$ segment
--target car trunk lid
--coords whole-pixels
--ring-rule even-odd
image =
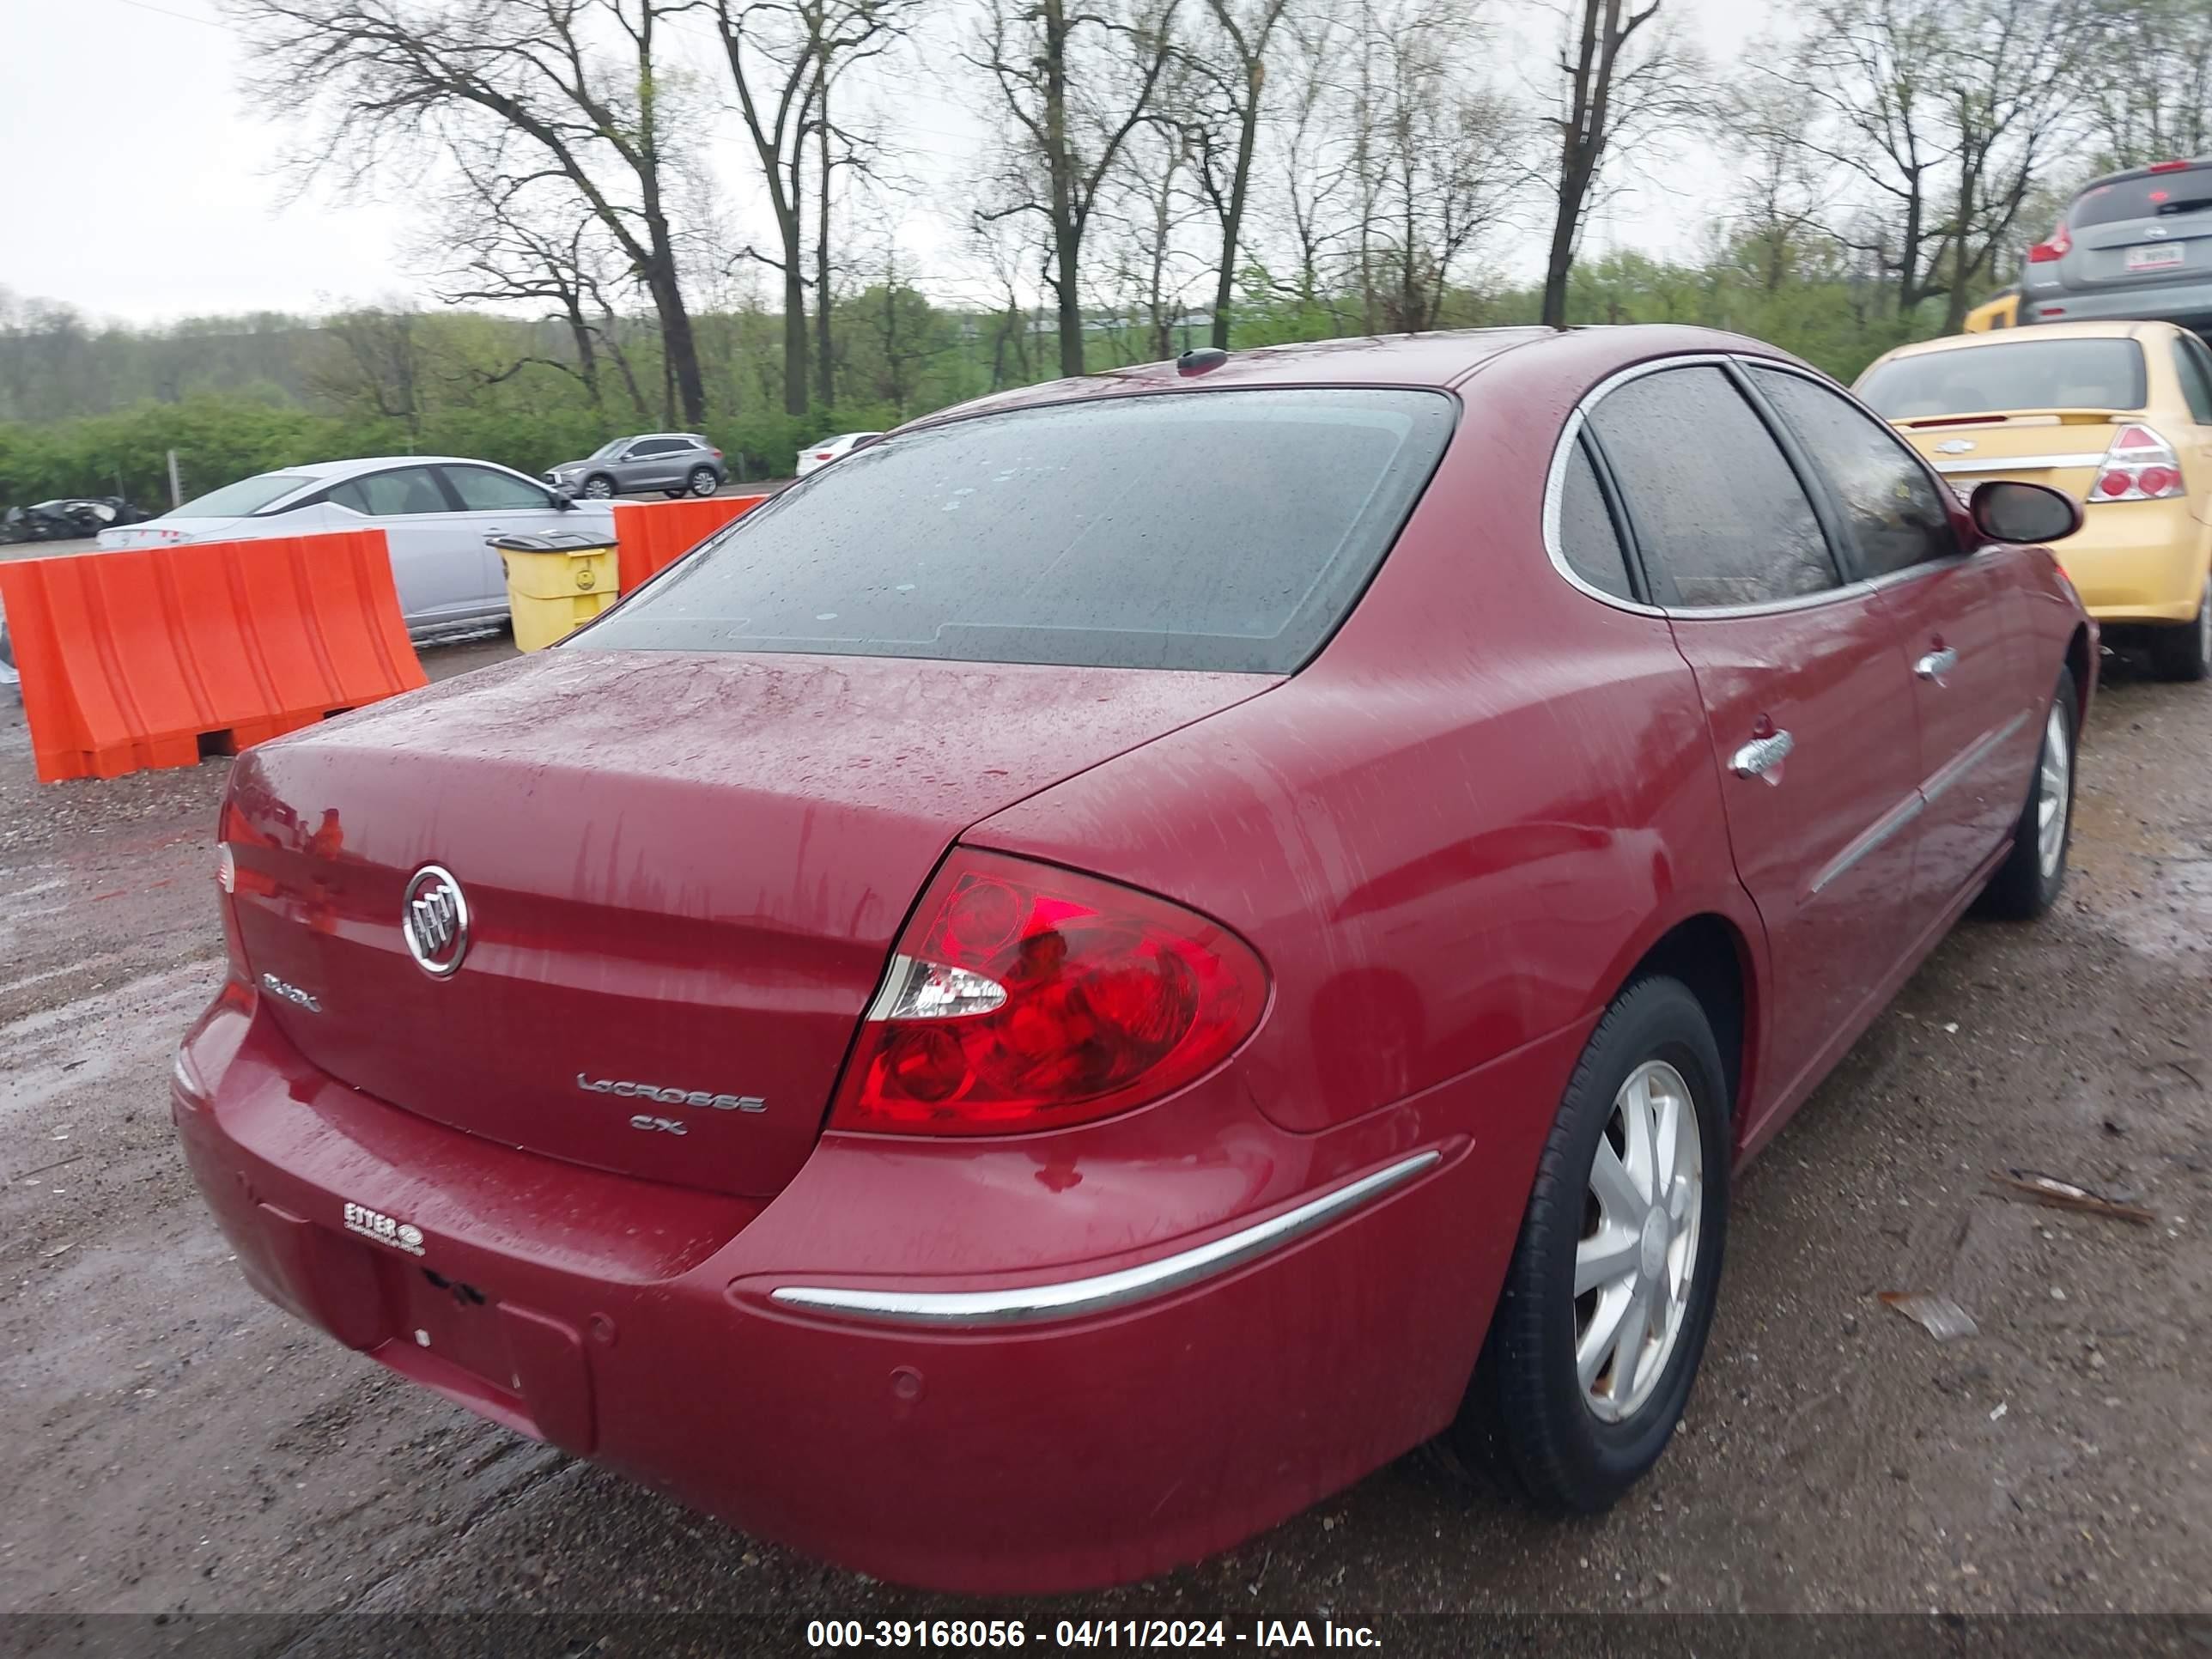
[[[1916,417],[1894,422],[1903,435],[1954,485],[1966,489],[1990,478],[2006,478],[2045,484],[2086,500],[2118,423],[2143,418],[2137,413],[2101,409],[2049,409],[1949,416]]]
[[[808,1156],[848,1046],[909,907],[947,847],[969,824],[1114,755],[1267,689],[1270,677],[874,659],[554,650],[348,717],[241,757],[226,814],[240,942],[268,1016],[316,1066],[389,1103],[508,1144],[587,1165],[747,1196],[773,1194]],[[467,952],[450,977],[434,977],[410,953],[400,923],[409,879],[431,863],[452,872],[466,898]]]

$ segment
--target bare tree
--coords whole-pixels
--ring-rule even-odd
[[[1339,79],[1341,58],[1353,46],[1353,27],[1328,3],[1301,7],[1285,15],[1280,41],[1278,107],[1281,114],[1274,170],[1283,180],[1279,212],[1291,241],[1291,280],[1273,286],[1307,308],[1325,305],[1334,319],[1341,316],[1333,284],[1325,282],[1323,272],[1343,229],[1344,196],[1357,178],[1351,148],[1343,143],[1340,123],[1344,89]]]
[[[413,441],[420,438],[428,377],[420,313],[398,302],[337,313],[326,319],[322,328],[333,349],[309,372],[310,388],[336,404],[403,423]]]
[[[1212,306],[1212,344],[1224,349],[1229,346],[1233,295],[1259,133],[1272,41],[1288,0],[1206,0],[1206,30],[1185,54],[1192,76],[1210,88],[1212,106],[1188,125],[1194,139],[1197,179],[1219,228],[1219,250]]]
[[[1802,101],[1765,82],[1732,88],[1725,105],[1729,144],[1744,163],[1742,184],[1729,216],[1760,287],[1770,295],[1778,291],[1791,275],[1808,234],[1818,231],[1834,168],[1814,154],[1807,143],[1808,115]]]
[[[641,422],[652,417],[622,336],[623,324],[611,295],[620,284],[601,226],[565,191],[546,189],[547,179],[482,173],[465,156],[457,157],[459,180],[431,236],[416,251],[418,262],[433,269],[436,296],[449,306],[478,302],[539,305],[568,333],[573,361],[529,354],[514,359],[507,374],[535,363],[574,379],[595,410],[605,406],[601,372],[603,356],[619,371],[633,412]]]
[[[1364,161],[1363,284],[1386,328],[1408,333],[1436,327],[1455,264],[1477,237],[1499,225],[1531,177],[1528,126],[1509,100],[1492,88],[1468,84],[1445,54],[1448,8],[1431,2],[1419,7],[1369,14],[1373,64],[1354,111]]]
[[[1042,221],[1007,218],[995,220],[977,216],[968,228],[969,246],[977,263],[988,271],[990,300],[991,391],[1030,381],[1033,377],[1030,343],[1034,331],[1032,312],[1022,280],[1027,272],[1042,268],[1048,252],[1024,231],[1042,228]]]
[[[1081,290],[1083,244],[1097,199],[1130,134],[1147,114],[1172,56],[1171,28],[1178,0],[1098,0],[1096,9],[1071,9],[1066,0],[988,0],[988,9],[969,58],[988,76],[1009,122],[1013,150],[998,179],[1004,202],[984,216],[1039,216],[1048,224],[1051,252],[1043,274],[1056,301],[1061,374],[1079,375],[1085,368]]]
[[[1951,131],[1943,260],[1948,291],[1945,332],[1959,332],[1972,300],[1972,285],[1988,270],[1995,250],[2009,237],[2024,205],[2056,153],[2067,146],[2081,103],[2081,75],[2091,37],[2087,9],[2075,0],[1965,0],[1951,15],[1949,108]]]
[[[1187,228],[1204,211],[1196,155],[1200,143],[1188,123],[1166,113],[1141,124],[1127,142],[1115,186],[1098,212],[1108,247],[1107,274],[1118,296],[1143,322],[1142,355],[1158,359],[1175,355],[1175,325],[1188,315],[1191,294],[1202,276],[1206,261],[1188,246]]]
[[[249,85],[264,107],[315,125],[300,159],[307,176],[332,173],[357,184],[386,161],[413,161],[460,143],[487,147],[495,156],[518,149],[568,185],[620,250],[657,311],[667,365],[687,423],[703,419],[704,390],[667,199],[672,151],[664,68],[658,57],[660,23],[690,0],[463,0],[441,7],[402,0],[224,0],[229,14],[244,27],[256,61]]]
[[[2212,8],[2199,0],[2094,0],[2087,23],[2095,45],[2082,68],[2091,104],[2093,137],[2099,148],[2097,167],[2118,168],[2203,155],[2212,149]]]
[[[885,52],[903,36],[920,0],[712,0],[714,20],[743,120],[778,229],[778,249],[771,254],[749,246],[745,254],[779,272],[782,277],[785,408],[787,414],[805,414],[809,404],[806,248],[804,223],[808,139],[815,138],[820,155],[823,224],[813,253],[819,280],[826,283],[828,261],[827,197],[832,128],[827,102],[836,76],[852,65]]]
[[[1809,117],[1801,143],[1856,187],[1835,197],[1844,222],[1830,228],[1885,271],[1901,313],[1942,297],[1953,327],[1964,319],[1972,283],[1984,272],[2066,137],[2076,110],[2094,14],[2087,0],[1811,0],[1804,6],[1801,46],[1771,76],[1778,96],[1797,102]]]
[[[1685,60],[1654,24],[1663,0],[1567,0],[1564,37],[1558,61],[1559,94],[1550,118],[1560,143],[1555,209],[1546,270],[1540,319],[1553,327],[1565,325],[1568,280],[1588,213],[1594,204],[1606,163],[1627,137],[1661,125],[1683,106]]]

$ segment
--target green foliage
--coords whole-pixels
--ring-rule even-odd
[[[188,496],[257,472],[313,461],[386,453],[447,453],[489,459],[534,474],[587,453],[609,437],[667,425],[662,362],[650,327],[630,325],[598,362],[596,403],[560,329],[480,313],[369,309],[339,313],[314,326],[285,318],[209,319],[158,331],[88,330],[69,313],[33,313],[25,327],[0,327],[0,411],[78,407],[134,389],[125,405],[56,418],[0,420],[0,504],[119,489],[150,509],[167,503],[165,453],[176,448]],[[787,477],[801,447],[836,432],[875,429],[995,389],[994,372],[1014,373],[1002,317],[940,310],[913,287],[893,280],[841,301],[832,318],[838,404],[796,417],[781,412],[781,319],[754,310],[701,315],[696,325],[714,409],[705,431],[746,479]],[[1725,330],[1777,343],[1847,382],[1882,351],[1941,328],[1941,302],[1900,318],[1885,287],[1851,270],[1836,246],[1811,236],[1775,244],[1748,235],[1717,246],[1702,262],[1668,262],[1624,251],[1583,261],[1575,272],[1568,313],[1575,325],[1674,323]],[[1356,334],[1374,308],[1357,292],[1298,294],[1253,268],[1233,318],[1232,343],[1241,349]],[[1539,312],[1536,289],[1457,287],[1444,295],[1438,320],[1451,328],[1532,323]],[[1135,325],[1087,331],[1086,356],[1096,369],[1149,356],[1152,331]],[[1053,336],[1018,318],[1035,377],[1056,372]]]

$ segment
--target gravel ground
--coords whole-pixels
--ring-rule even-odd
[[[2074,873],[2057,915],[2034,927],[1965,923],[1741,1183],[1717,1326],[1683,1432],[1653,1478],[1610,1516],[1564,1525],[1460,1490],[1411,1458],[1230,1554],[1146,1586],[1011,1609],[1031,1620],[1207,1613],[1359,1622],[1389,1614],[1389,1646],[1413,1651],[1436,1635],[1415,1613],[2212,1613],[2212,688],[2153,684],[2113,665],[2082,753]],[[358,1616],[540,1611],[594,1618],[562,1651],[610,1650],[647,1628],[672,1651],[703,1629],[792,1647],[807,1620],[1005,1613],[883,1586],[747,1539],[443,1403],[280,1316],[246,1290],[183,1172],[166,1117],[170,1045],[219,976],[209,842],[224,765],[41,788],[32,781],[21,711],[0,697],[0,1283],[1,1492],[0,1611],[50,1614],[254,1613],[286,1618],[161,1626],[172,1645],[219,1627],[225,1650],[321,1651],[404,1627],[411,1651],[512,1650],[489,1626],[390,1627]],[[2019,1166],[2051,1172],[2150,1207],[2149,1227],[2041,1208],[1994,1190],[1987,1172]],[[1552,1627],[1586,1647],[1729,1651],[1732,1625],[1575,1625]],[[152,1642],[152,1624],[16,1619],[0,1630],[50,1651],[129,1650]],[[1947,1293],[1972,1314],[1978,1334],[1944,1345],[1875,1300],[1889,1290]],[[2212,1625],[2126,1626],[2133,1650],[2205,1652]],[[501,641],[426,653],[438,678],[504,654]],[[2050,1652],[2107,1626],[2045,1620],[2033,1644]],[[1901,1623],[1877,1638],[1903,1653],[1935,1625]],[[677,1614],[710,1616],[707,1626],[641,1623]],[[1829,1625],[1788,1627],[1815,1647]]]

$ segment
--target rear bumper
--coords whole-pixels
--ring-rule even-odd
[[[2206,575],[2209,529],[2193,515],[2191,501],[2095,502],[2087,509],[2084,529],[2053,550],[2091,616],[2105,623],[2187,622],[2194,618]]]
[[[2019,323],[2023,325],[2044,322],[2075,322],[2152,319],[2191,324],[2212,319],[2212,283],[2143,285],[2109,289],[2081,289],[2056,287],[2024,293],[2019,309]]]
[[[755,1534],[891,1580],[958,1590],[1033,1591],[1085,1587],[1150,1575],[1229,1546],[1318,1500],[1442,1429],[1457,1407],[1512,1245],[1548,1113],[1508,1104],[1556,1097],[1583,1033],[1563,1032],[1469,1076],[1323,1137],[1287,1134],[1245,1109],[1224,1137],[1204,1103],[1189,1108],[1198,1145],[1158,1164],[1161,1187],[1200,1176],[1228,1203],[1218,1223],[1157,1239],[1158,1220],[1198,1189],[1186,1182],[1163,1206],[1120,1163],[1022,1150],[1018,1164],[980,1164],[861,1137],[827,1136],[799,1177],[767,1204],[645,1182],[519,1152],[379,1103],[317,1072],[244,1001],[212,1009],[185,1042],[173,1082],[173,1112],[190,1167],[249,1279],[265,1296],[368,1356],[491,1418],[610,1466]],[[1069,1239],[1148,1242],[1078,1258],[1054,1250],[1050,1225],[1011,1241],[1004,1226],[1004,1169],[1023,1170],[1013,1200],[1067,1220]],[[911,1224],[883,1223],[902,1194]]]

